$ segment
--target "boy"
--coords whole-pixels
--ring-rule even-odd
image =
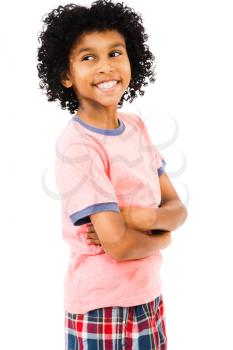
[[[63,236],[70,246],[71,252],[70,262],[65,280],[65,314],[66,350],[82,349],[85,344],[87,349],[120,349],[124,347],[128,349],[165,350],[167,346],[164,306],[159,272],[162,261],[160,250],[165,248],[171,243],[171,232],[180,226],[185,220],[187,212],[164,170],[166,162],[158,151],[152,144],[144,123],[137,115],[121,112],[117,109],[122,106],[124,100],[133,101],[141,87],[147,85],[146,79],[154,81],[153,63],[154,57],[145,44],[147,38],[140,17],[130,8],[120,3],[115,4],[110,1],[96,1],[88,8],[72,4],[53,10],[44,21],[49,26],[41,35],[42,47],[38,50],[39,76],[42,80],[41,88],[46,87],[49,101],[60,100],[62,108],[67,108],[74,115],[63,130],[57,142],[56,177],[58,190],[61,195]],[[88,244],[85,234],[88,227],[93,231],[89,235],[92,244]]]

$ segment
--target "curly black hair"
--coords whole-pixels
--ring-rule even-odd
[[[121,3],[114,3],[110,0],[99,0],[92,3],[90,8],[71,3],[64,6],[60,6],[48,13],[46,17],[42,19],[45,24],[42,31],[38,34],[38,41],[42,43],[38,50],[38,62],[37,67],[40,80],[39,88],[44,89],[49,101],[59,100],[62,109],[68,109],[72,115],[79,108],[79,102],[72,87],[67,88],[62,85],[61,80],[65,78],[69,65],[69,55],[73,46],[84,32],[89,33],[96,31],[102,32],[106,30],[117,30],[125,38],[127,52],[130,62],[132,75],[130,84],[118,103],[118,107],[122,107],[123,100],[131,102],[137,97],[137,90],[141,96],[145,94],[140,87],[148,85],[147,77],[151,83],[155,81],[154,65],[153,65],[155,58],[145,43],[148,39],[143,26],[141,16],[133,11],[133,9]]]

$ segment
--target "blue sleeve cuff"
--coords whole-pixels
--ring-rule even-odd
[[[157,169],[158,175],[158,176],[162,175],[165,171],[165,165],[167,164],[165,160],[163,159],[162,158],[163,165],[159,168]]]
[[[91,223],[91,221],[89,215],[99,212],[106,211],[111,211],[120,212],[120,210],[118,204],[114,202],[110,202],[108,203],[102,203],[89,206],[86,208],[71,215],[70,214],[70,218],[72,222],[75,226],[79,226],[87,223]]]

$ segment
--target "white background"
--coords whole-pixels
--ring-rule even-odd
[[[156,57],[156,82],[145,88],[145,95],[135,100],[132,105],[125,104],[124,110],[139,111],[146,123],[153,141],[159,148],[167,162],[166,170],[177,190],[187,206],[189,215],[184,225],[174,232],[172,244],[163,252],[162,280],[167,324],[168,350],[233,349],[232,330],[232,223],[232,126],[233,108],[232,103],[233,69],[232,35],[233,29],[231,1],[183,0],[150,1],[128,0],[126,4],[142,14],[151,49]],[[38,87],[37,62],[38,33],[42,28],[42,16],[56,7],[69,2],[45,1],[21,1],[1,4],[1,136],[1,234],[0,251],[1,283],[0,314],[1,330],[0,347],[6,350],[16,349],[33,350],[64,349],[63,310],[63,280],[68,262],[69,250],[62,238],[60,212],[60,204],[57,200],[54,173],[55,143],[62,129],[71,117],[68,111],[61,111],[58,102],[49,103]],[[179,134],[169,143],[170,139],[175,136],[175,124]],[[90,5],[91,1],[82,1],[77,4]]]

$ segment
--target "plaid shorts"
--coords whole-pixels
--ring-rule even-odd
[[[84,314],[75,314],[65,311],[65,350],[167,350],[166,320],[163,300],[163,296],[161,295],[150,302],[140,305],[125,307],[106,307],[92,310]]]

